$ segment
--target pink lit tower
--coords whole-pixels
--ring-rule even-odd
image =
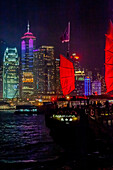
[[[20,72],[20,92],[21,98],[25,100],[29,100],[30,96],[32,96],[34,92],[34,78],[33,61],[33,50],[35,49],[36,45],[36,37],[34,36],[33,35],[29,30],[29,21],[27,27],[27,31],[21,38],[21,50],[20,67],[21,67]]]

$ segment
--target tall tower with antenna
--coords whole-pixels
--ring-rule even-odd
[[[20,93],[22,99],[26,99],[30,97],[32,94],[33,96],[34,90],[34,79],[33,62],[33,51],[36,47],[35,48],[36,37],[30,32],[30,28],[29,21],[27,27],[27,31],[21,38],[21,51],[20,66],[21,66],[20,73],[20,91],[21,95]]]

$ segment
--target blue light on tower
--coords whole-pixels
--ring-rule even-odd
[[[84,80],[84,86],[85,96],[87,96],[91,95],[91,81],[89,77],[86,77]]]

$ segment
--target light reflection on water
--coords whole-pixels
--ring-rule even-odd
[[[49,135],[49,129],[46,127],[44,119],[44,114],[36,115],[17,115],[13,114],[13,111],[6,111],[8,112],[2,111],[4,112],[0,112],[0,162],[4,161],[5,162],[33,162],[47,160],[56,158],[57,152],[55,153],[56,144],[54,143],[52,139]]]
[[[42,169],[56,170],[63,169],[65,170],[70,168],[71,169],[76,169],[81,167],[85,169],[86,167],[86,170],[90,163],[91,165],[90,169],[92,169],[94,165],[98,168],[104,167],[106,166],[112,168],[113,156],[113,152],[110,153],[111,149],[105,140],[97,138],[95,142],[93,139],[94,137],[91,130],[91,132],[87,131],[85,131],[85,128],[81,129],[81,133],[77,135],[79,135],[81,140],[79,141],[78,142],[78,146],[77,145],[74,146],[75,151],[79,145],[80,149],[79,151],[83,152],[83,156],[84,156],[84,149],[87,153],[88,151],[87,156],[83,157],[82,158],[78,156],[78,153],[73,152],[71,153],[70,151],[66,153],[61,147],[54,142],[52,138],[49,134],[49,129],[46,127],[45,122],[45,116],[44,114],[34,115],[16,115],[15,116],[14,111],[0,111],[0,164],[3,163],[8,164],[8,166],[11,164],[18,164],[17,167],[21,163],[30,164],[34,163],[39,169],[39,163],[41,163],[40,168]],[[107,161],[105,160],[109,161],[110,159],[110,165],[102,165]],[[108,155],[108,151],[110,155],[111,156],[106,158],[106,152]],[[86,138],[87,133],[91,134],[90,135],[90,136]],[[91,139],[90,146],[88,144]],[[48,162],[48,165],[46,165],[46,162]],[[101,164],[98,163],[100,160]],[[96,162],[98,164],[95,164],[95,160]],[[52,163],[50,165],[50,162],[54,162]],[[57,168],[60,167],[59,169]],[[43,164],[43,168],[42,167]]]

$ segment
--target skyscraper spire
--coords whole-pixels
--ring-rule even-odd
[[[28,33],[29,31],[29,26],[30,28],[29,22],[28,20],[27,31]]]

